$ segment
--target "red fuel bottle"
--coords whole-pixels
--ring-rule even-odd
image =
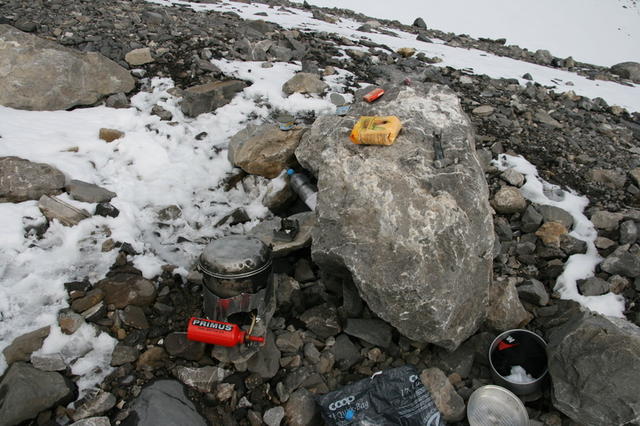
[[[196,341],[223,346],[230,347],[250,341],[259,342],[264,342],[264,337],[249,336],[246,332],[241,330],[238,325],[230,323],[209,320],[200,318],[192,317],[189,321],[187,333],[188,340]]]
[[[382,88],[377,88],[363,96],[363,100],[364,100],[370,103],[376,100],[382,96],[385,92]]]

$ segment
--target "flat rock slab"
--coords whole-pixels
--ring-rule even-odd
[[[18,109],[33,110],[63,110],[79,105],[91,105],[96,103],[101,97],[116,93],[125,93],[134,89],[135,81],[128,71],[113,61],[95,52],[82,53],[62,46],[52,41],[43,39],[20,31],[9,25],[0,24],[0,105]]]
[[[37,200],[43,195],[53,195],[60,194],[65,185],[65,175],[57,169],[47,164],[32,162],[28,160],[16,157],[0,157],[0,202],[12,202],[16,203],[31,200]]]
[[[108,202],[117,195],[113,192],[108,190],[97,185],[77,180],[71,180],[66,189],[73,199],[84,202],[91,203],[95,203]]]
[[[24,362],[17,362],[10,367],[0,383],[0,425],[14,425],[29,419],[35,418],[40,412],[48,409],[59,403],[70,402],[74,391],[73,385],[60,374],[55,372],[44,372],[36,369]]]
[[[131,405],[130,416],[121,424],[131,426],[156,426],[160,425],[167,426],[206,426],[207,422],[197,411],[194,405],[187,397],[183,385],[174,380],[158,380],[144,388],[138,397]]]
[[[287,217],[291,220],[297,220],[299,224],[299,230],[295,238],[291,241],[274,241],[274,230],[280,229],[280,218],[276,218],[262,222],[249,231],[249,235],[254,236],[258,238],[268,245],[272,245],[272,255],[277,258],[285,256],[297,250],[307,247],[311,245],[312,235],[312,230],[316,220],[316,216],[314,212],[303,212]]]
[[[203,113],[211,112],[218,108],[227,104],[232,100],[236,93],[243,90],[246,86],[244,82],[239,80],[230,80],[226,81],[218,81],[190,87],[182,92],[183,97],[181,108],[184,114],[190,117],[195,117]]]
[[[66,226],[74,226],[84,219],[91,217],[90,213],[83,209],[79,209],[54,197],[51,197],[47,195],[43,195],[38,202],[38,207],[46,218],[50,221],[56,219]]]
[[[318,178],[317,224],[312,233],[312,256],[316,264],[329,273],[350,274],[362,297],[377,315],[411,338],[453,349],[475,332],[485,318],[489,285],[492,273],[493,223],[488,201],[489,193],[482,169],[475,152],[472,127],[455,94],[445,86],[416,84],[410,87],[391,87],[374,103],[356,102],[346,117],[320,116],[305,134],[296,152],[298,161]],[[397,116],[404,126],[394,144],[390,146],[354,145],[348,137],[357,119],[365,116]]]

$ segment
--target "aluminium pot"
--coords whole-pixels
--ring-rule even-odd
[[[204,312],[210,319],[219,320],[224,320],[233,313],[257,310],[259,315],[264,302],[265,289],[270,285],[272,268],[271,249],[259,239],[246,236],[227,236],[214,241],[207,245],[200,257],[198,266],[203,275],[204,287]]]

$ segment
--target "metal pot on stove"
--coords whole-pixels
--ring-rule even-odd
[[[230,316],[236,313],[257,311],[259,317],[264,310],[267,287],[272,286],[272,263],[270,247],[257,238],[245,236],[227,236],[209,243],[199,258],[199,269],[203,273],[204,287],[204,312],[211,319],[224,322]]]

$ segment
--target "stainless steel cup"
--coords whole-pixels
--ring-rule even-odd
[[[495,383],[508,389],[518,395],[527,395],[538,391],[548,371],[547,365],[546,342],[538,335],[528,330],[522,329],[512,329],[502,333],[495,338],[489,349],[490,370]],[[510,374],[513,366],[521,366],[534,379],[520,382],[511,380],[507,378]]]

